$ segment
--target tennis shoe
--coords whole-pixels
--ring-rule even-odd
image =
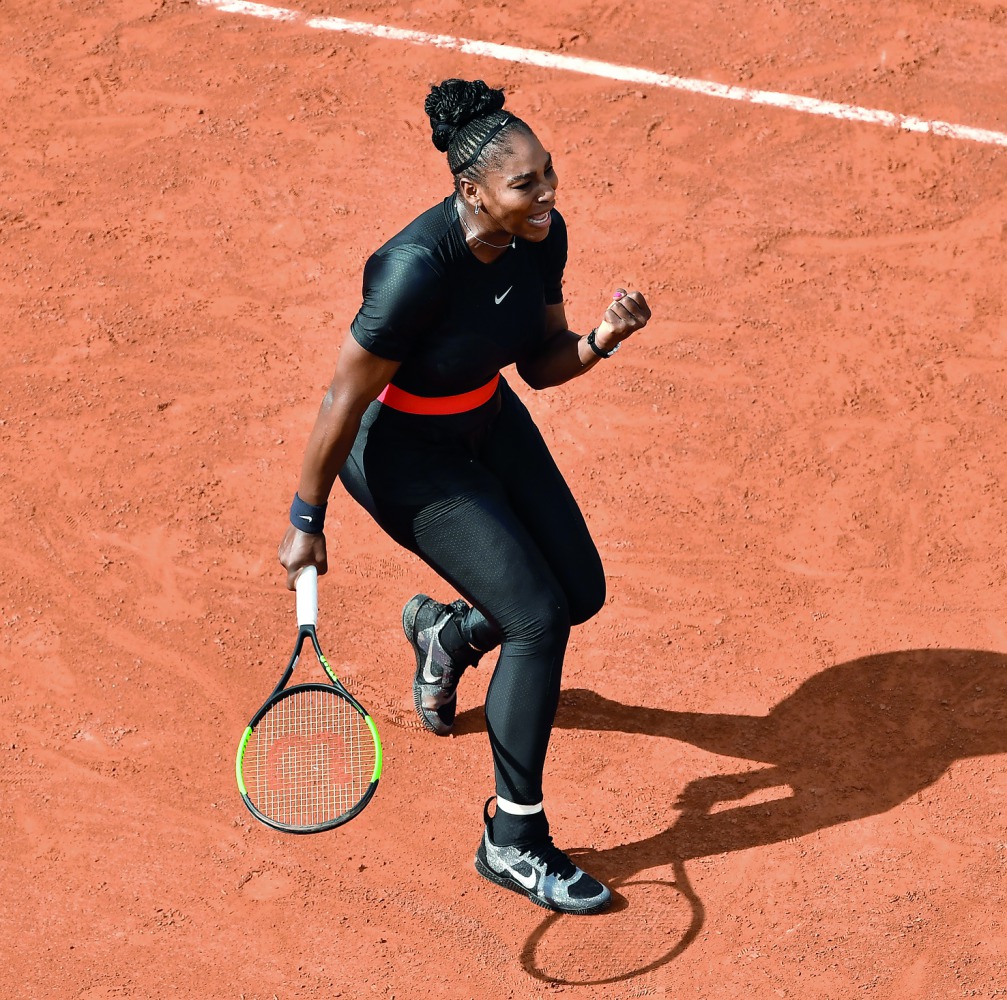
[[[455,720],[458,683],[465,669],[476,664],[482,654],[463,641],[457,625],[470,607],[460,599],[448,606],[419,593],[404,606],[402,618],[403,630],[414,651],[416,662],[413,690],[415,708],[421,722],[426,729],[439,735],[450,735]],[[446,646],[442,639],[443,631],[453,618],[456,626],[449,631],[458,637]]]
[[[565,853],[556,847],[549,836],[528,845],[497,846],[491,838],[487,803],[484,834],[475,857],[475,868],[480,875],[498,885],[524,895],[537,905],[550,910],[571,914],[595,914],[607,908],[611,900],[611,890],[575,865]]]

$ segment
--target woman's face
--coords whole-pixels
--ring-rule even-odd
[[[486,233],[502,232],[534,242],[544,240],[549,232],[558,182],[551,157],[536,137],[521,130],[516,130],[506,139],[512,150],[495,169],[488,170],[480,182],[471,184],[471,190],[462,190],[471,207],[477,200],[485,217],[496,225]]]

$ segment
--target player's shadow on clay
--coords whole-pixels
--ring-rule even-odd
[[[886,812],[935,783],[957,759],[1007,752],[1007,655],[973,650],[905,650],[865,657],[827,669],[806,681],[763,716],[682,712],[621,704],[584,689],[564,691],[556,724],[562,728],[617,731],[680,740],[717,754],[762,763],[766,767],[688,779],[675,802],[669,802],[669,825],[653,835],[604,850],[577,850],[576,863],[609,882],[614,891],[614,910],[628,905],[618,889],[634,883],[633,876],[650,868],[672,866],[673,884],[692,909],[691,923],[663,955],[639,967],[592,978],[548,974],[539,966],[538,950],[560,917],[553,913],[530,936],[521,955],[527,973],[543,981],[587,985],[627,981],[675,960],[695,941],[704,921],[704,906],[688,883],[687,860],[773,844],[842,823]],[[668,775],[668,785],[674,788],[676,775]]]
[[[764,763],[766,768],[695,778],[686,783],[674,805],[675,819],[665,831],[620,846],[578,855],[578,863],[600,876],[623,882],[630,874],[658,866],[770,844],[890,810],[935,783],[952,763],[963,758],[1007,752],[1007,656],[982,650],[901,650],[865,657],[826,669],[806,681],[763,716],[694,713],[625,705],[583,689],[564,692],[556,723],[557,727],[616,731],[677,739],[720,755]]]
[[[934,784],[956,760],[1007,752],[1007,655],[975,650],[924,649],[896,651],[862,658],[828,668],[807,680],[763,716],[675,711],[620,703],[583,688],[563,691],[555,725],[559,728],[622,732],[682,741],[716,754],[766,765],[707,777],[667,774],[667,785],[674,790],[680,777],[685,783],[675,800],[669,799],[668,826],[647,837],[603,850],[584,849],[572,854],[579,865],[608,882],[614,890],[613,913],[629,906],[619,887],[633,885],[637,873],[669,865],[673,870],[671,883],[691,908],[692,918],[681,937],[661,956],[639,967],[594,978],[548,974],[539,966],[538,950],[561,916],[553,913],[531,934],[522,952],[522,964],[532,977],[554,983],[597,985],[629,980],[673,961],[695,941],[704,921],[704,906],[689,884],[685,865],[688,860],[778,843],[835,825],[886,812]],[[486,729],[481,709],[460,713],[454,729],[458,735]]]

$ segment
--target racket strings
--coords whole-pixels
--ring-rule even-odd
[[[334,690],[319,689],[293,690],[276,702],[257,724],[244,753],[243,774],[249,799],[264,815],[287,826],[308,828],[331,821],[350,812],[369,791],[378,755],[372,734],[362,715]]]

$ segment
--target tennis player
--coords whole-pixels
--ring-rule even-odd
[[[401,622],[415,656],[414,701],[421,722],[432,734],[449,735],[454,724],[459,680],[489,650],[500,650],[484,706],[495,771],[495,810],[483,806],[484,833],[474,861],[479,874],[552,910],[593,914],[608,906],[612,893],[553,844],[543,802],[543,773],[570,629],[596,615],[606,598],[603,568],[581,512],[527,410],[500,372],[510,364],[533,390],[559,385],[603,365],[651,316],[642,293],[616,289],[595,328],[583,337],[568,330],[562,287],[568,232],[556,207],[557,177],[550,154],[525,122],[504,109],[505,95],[482,82],[450,79],[431,89],[425,103],[435,147],[446,154],[455,189],[443,201],[424,212],[373,254],[363,270],[363,297],[311,433],[280,554],[291,588],[298,569],[310,564],[327,571],[324,516],[335,477],[389,536],[428,563],[461,597],[446,604],[420,593],[406,603]]]

